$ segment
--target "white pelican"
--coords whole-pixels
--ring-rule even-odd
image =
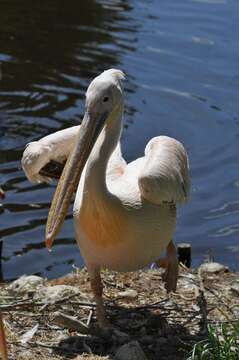
[[[122,81],[126,78],[121,70],[110,69],[97,76],[90,84],[86,93],[85,114],[81,125],[57,132],[27,146],[22,158],[22,165],[28,179],[32,181],[50,180],[39,175],[40,169],[51,160],[63,161],[67,160],[56,190],[48,217],[46,233],[46,246],[50,247],[64,220],[73,192],[77,189],[73,211],[76,239],[88,270],[92,289],[96,303],[97,318],[100,325],[104,326],[107,322],[102,299],[102,286],[100,274],[101,267],[119,271],[133,271],[144,267],[153,262],[166,268],[165,274],[166,290],[176,290],[178,265],[175,247],[172,240],[176,222],[176,203],[186,202],[189,195],[189,183],[187,154],[182,144],[173,138],[162,136],[152,138],[146,146],[145,155],[127,165],[122,157],[119,143],[121,132],[124,103]],[[160,254],[166,249],[166,257],[159,259]]]

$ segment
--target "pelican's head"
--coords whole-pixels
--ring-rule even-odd
[[[71,197],[79,182],[83,169],[95,143],[104,126],[110,123],[115,117],[113,116],[115,112],[119,111],[123,104],[123,92],[122,81],[125,77],[122,71],[114,69],[105,71],[94,79],[89,86],[86,93],[85,113],[74,149],[68,159],[56,189],[49,213],[46,228],[46,246],[50,248],[65,218],[71,199]]]
[[[115,106],[119,105],[122,101],[123,89],[122,82],[125,78],[124,73],[120,70],[114,69],[110,69],[105,71],[95,78],[90,84],[87,90],[86,95],[86,109],[91,112],[100,111],[104,110],[109,112],[112,111]]]

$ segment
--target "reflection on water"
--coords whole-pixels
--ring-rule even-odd
[[[147,141],[155,135],[164,134],[176,137],[186,145],[190,156],[193,191],[190,206],[180,209],[176,240],[193,243],[194,266],[198,264],[211,247],[216,260],[223,261],[236,268],[239,255],[237,244],[238,230],[238,188],[239,178],[237,169],[238,133],[238,94],[239,78],[238,69],[239,51],[236,28],[239,4],[236,0],[224,1],[184,0],[180,3],[175,0],[165,2],[136,0],[105,0],[71,1],[70,5],[62,1],[40,3],[14,0],[1,2],[0,23],[0,58],[2,78],[0,84],[0,182],[6,193],[6,198],[0,208],[0,238],[4,240],[4,255],[3,268],[5,278],[12,278],[24,273],[39,273],[52,277],[68,272],[73,264],[82,265],[74,238],[72,220],[68,218],[51,254],[45,250],[43,241],[44,227],[50,202],[54,189],[53,185],[33,185],[28,182],[20,168],[19,159],[26,143],[57,130],[77,123],[83,112],[84,93],[88,83],[96,74],[110,67],[118,67],[127,72],[125,129],[122,140],[125,157],[130,160],[141,155]]]

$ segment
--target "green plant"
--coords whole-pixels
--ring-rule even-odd
[[[239,360],[239,321],[232,323],[222,323],[221,325],[217,326],[208,325],[208,329],[207,338],[194,344],[193,348],[186,360]]]

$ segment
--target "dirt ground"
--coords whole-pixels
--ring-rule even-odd
[[[208,323],[232,322],[238,319],[239,311],[238,274],[226,271],[222,271],[217,274],[206,274],[181,267],[180,271],[177,292],[167,295],[162,280],[162,273],[158,270],[152,270],[121,274],[106,271],[102,272],[104,287],[104,296],[108,315],[113,329],[102,331],[97,326],[94,312],[95,306],[92,300],[87,271],[83,269],[53,281],[46,282],[44,286],[66,285],[74,287],[75,292],[49,302],[45,302],[34,295],[37,290],[19,294],[10,290],[9,284],[3,284],[0,289],[0,310],[3,315],[8,344],[10,359],[25,360],[95,359],[113,359],[117,351],[122,345],[136,340],[144,352],[148,360],[173,360],[186,359],[188,352],[195,342],[205,338]],[[77,321],[81,320],[84,326],[82,331],[72,328],[67,322],[59,325],[55,320],[57,312],[69,316]]]

